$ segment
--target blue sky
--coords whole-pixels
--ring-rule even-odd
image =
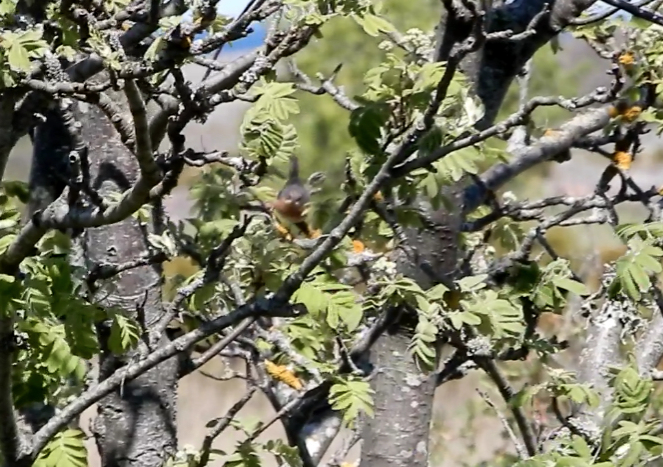
[[[227,50],[239,51],[254,48],[262,44],[266,34],[266,29],[262,23],[254,23],[252,27],[254,31],[249,36],[233,42]],[[221,0],[217,5],[217,11],[221,14],[233,17],[239,15],[250,0]],[[589,11],[592,12],[610,7],[599,0]],[[631,16],[622,12],[627,19]]]
[[[259,23],[252,24],[253,33],[246,37],[233,42],[224,48],[226,50],[230,50],[237,51],[254,48],[260,45],[265,37],[266,31],[265,26]],[[221,0],[217,5],[217,12],[223,15],[234,17],[241,13],[250,0]],[[183,16],[186,18],[192,13],[190,11]]]

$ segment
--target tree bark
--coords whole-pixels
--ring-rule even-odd
[[[117,391],[100,401],[93,430],[104,467],[161,467],[169,456],[177,450],[176,405],[178,381],[178,359],[169,359],[135,379],[126,383]],[[91,184],[106,200],[111,193],[121,193],[130,187],[137,179],[138,165],[134,156],[121,144],[119,136],[104,114],[95,106],[80,103],[73,111],[76,120],[81,123],[80,136],[87,146]],[[34,141],[35,149],[31,179],[32,191],[31,210],[40,209],[61,193],[68,175],[67,159],[72,144],[58,111],[51,111],[45,123],[38,128]],[[124,272],[93,293],[102,306],[111,307],[145,325],[156,322],[163,315],[161,293],[161,272],[158,266],[146,266]],[[116,224],[87,230],[75,243],[82,249],[82,260],[89,266],[102,262],[117,264],[128,261],[147,253],[147,231],[133,216]],[[98,379],[102,381],[137,356],[137,350],[121,356],[113,354],[108,347],[110,329],[107,323],[102,323],[97,327],[101,348]],[[124,103],[123,95],[113,95],[115,102]]]
[[[178,359],[170,359],[143,374],[100,402],[94,432],[104,467],[159,467],[177,450],[176,403],[178,380]],[[83,122],[82,137],[89,145],[91,184],[105,197],[114,192],[123,192],[136,182],[138,171],[137,160],[124,146],[107,118],[95,106],[85,106],[84,112],[79,113]],[[160,267],[154,264],[129,270],[119,275],[112,286],[97,292],[104,305],[119,307],[147,328],[163,315],[161,291],[162,281]],[[133,216],[116,224],[88,230],[85,234],[85,258],[92,263],[104,262],[115,263],[125,262],[147,253],[147,232]],[[137,355],[134,351],[122,356],[112,354],[103,340],[109,336],[108,329],[99,329],[103,347],[100,359],[99,379],[103,380]],[[116,102],[124,101],[123,96],[116,96]]]
[[[375,416],[367,419],[363,429],[363,442],[361,452],[361,466],[426,467],[428,462],[428,436],[432,415],[435,386],[434,380],[422,374],[409,354],[408,349],[410,337],[403,333],[399,332],[394,334],[384,334],[371,349],[372,360],[376,367],[371,386],[374,390]]]

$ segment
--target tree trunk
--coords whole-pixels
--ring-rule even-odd
[[[361,467],[408,466],[427,467],[430,424],[432,418],[435,387],[435,378],[422,373],[408,349],[412,334],[397,322],[389,332],[382,335],[370,351],[376,374],[370,383],[374,391],[375,416],[366,423],[363,429],[363,443],[361,453]],[[427,218],[433,228],[422,230],[411,228],[404,230],[408,245],[400,245],[395,251],[393,257],[397,264],[399,272],[417,282],[424,291],[437,283],[450,284],[455,275],[459,250],[458,239],[460,228],[461,210],[448,211],[442,210],[432,211],[429,205],[424,204],[419,207],[428,214]],[[460,207],[459,190],[449,189],[446,194],[456,201],[456,206]]]
[[[178,380],[178,359],[170,359],[135,379],[121,386],[119,390],[100,401],[98,405],[98,415],[94,423],[94,433],[104,467],[160,467],[177,450],[176,403]],[[76,120],[81,123],[81,136],[88,149],[91,184],[106,200],[111,193],[122,193],[136,181],[138,166],[134,156],[124,146],[106,116],[94,106],[81,104],[72,110]],[[61,193],[68,175],[67,158],[72,144],[58,111],[52,111],[35,134],[35,150],[31,179],[32,196],[30,210],[41,209]],[[155,323],[163,315],[161,293],[161,272],[158,266],[146,266],[123,272],[94,292],[95,298],[102,306],[111,307],[143,324]],[[134,216],[116,224],[87,230],[75,243],[82,249],[82,260],[88,267],[101,262],[116,264],[129,261],[147,253],[147,227],[141,226]],[[121,356],[114,355],[108,348],[110,329],[106,322],[97,326],[102,351],[100,357],[98,379],[102,381],[137,355],[137,350]],[[111,96],[117,104],[124,102],[124,95]]]
[[[374,391],[375,414],[373,418],[367,418],[363,431],[363,442],[361,452],[361,467],[382,467],[426,467],[428,462],[428,437],[433,408],[433,399],[435,388],[434,380],[422,374],[409,354],[407,347],[410,342],[410,337],[400,332],[393,334],[384,334],[371,349],[372,361],[376,366],[372,384]]]
[[[123,386],[117,391],[100,402],[94,428],[95,435],[104,467],[161,467],[167,458],[177,450],[176,403],[178,380],[178,359],[170,359]],[[83,124],[82,137],[88,144],[92,185],[105,197],[114,192],[121,193],[135,183],[138,172],[137,160],[124,146],[106,117],[95,106],[85,106],[80,114]],[[103,300],[103,305],[119,307],[144,326],[157,322],[163,313],[161,291],[162,280],[160,268],[156,265],[136,268],[120,274],[111,286],[98,291],[96,295]],[[89,230],[85,234],[85,257],[92,264],[100,262],[122,263],[147,254],[147,231],[133,216],[119,223]],[[109,336],[107,328],[100,331],[102,350],[100,358],[99,379],[104,380],[116,370],[137,356],[135,351],[123,356],[113,355],[103,341]],[[116,96],[116,102],[124,101],[123,96]]]

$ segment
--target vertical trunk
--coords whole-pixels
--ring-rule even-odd
[[[170,359],[123,386],[98,403],[98,415],[94,424],[94,432],[104,467],[161,467],[177,447],[176,418],[177,372],[177,359]],[[73,106],[76,120],[81,123],[81,136],[88,148],[91,184],[102,196],[125,191],[136,181],[138,168],[135,158],[121,143],[119,137],[108,120],[96,107],[82,104]],[[58,110],[47,113],[48,120],[40,126],[35,134],[33,164],[31,175],[31,194],[30,211],[41,209],[60,194],[68,177],[68,155],[73,146]],[[95,292],[95,299],[107,307],[114,307],[125,315],[144,323],[154,323],[161,315],[161,273],[159,267],[141,267],[122,273],[106,286]],[[116,264],[129,261],[147,253],[147,229],[131,217],[119,223],[86,231],[74,243],[76,247],[72,258],[89,266],[101,262]],[[108,350],[109,327],[105,323],[98,326],[101,349],[98,378],[102,380],[137,356],[135,351],[118,357]],[[123,96],[113,95],[115,102],[124,102]]]
[[[429,429],[432,414],[433,382],[427,381],[415,386],[406,384],[407,378],[419,374],[407,351],[408,339],[399,328],[394,335],[383,335],[376,344],[378,372],[372,383],[375,394],[376,409],[375,418],[363,429],[362,467],[382,467],[386,465],[427,465]],[[488,42],[461,61],[461,68],[484,106],[484,115],[475,125],[475,129],[483,129],[493,124],[512,80],[536,51],[556,34],[566,21],[594,2],[590,0],[577,1],[561,0],[555,4],[548,24],[542,24],[531,38],[514,43],[503,41]],[[407,249],[415,254],[414,259],[401,251],[396,254],[400,272],[414,280],[425,290],[435,283],[446,283],[454,278],[460,248],[458,237],[462,220],[462,204],[459,196],[453,196],[457,212],[427,209],[430,227],[420,232],[410,229],[407,233]],[[472,34],[474,18],[463,3],[451,0],[444,2],[445,10],[436,33],[435,61],[447,61],[457,46]],[[529,2],[495,2],[495,8],[491,8],[492,2],[484,2],[488,31],[511,30],[522,33],[544,6],[544,2],[537,0]],[[448,191],[460,193],[463,182]],[[408,397],[402,396],[405,388]]]
[[[433,411],[435,379],[421,372],[408,349],[411,337],[405,326],[398,323],[389,332],[381,336],[371,350],[371,358],[376,374],[370,383],[374,391],[375,416],[367,421],[363,430],[363,443],[361,453],[361,467],[405,466],[426,467],[428,463],[429,432]],[[428,205],[423,204],[419,207],[428,214],[428,221],[435,227],[424,230],[406,229],[407,246],[396,250],[393,258],[397,263],[399,272],[417,282],[424,290],[437,283],[449,283],[455,275],[459,250],[458,235],[460,228],[461,211],[432,211]],[[460,191],[449,190],[447,194],[457,201],[456,205],[461,206],[456,195]],[[411,316],[403,319],[411,321]]]
[[[372,360],[376,367],[372,385],[374,390],[375,414],[373,418],[368,418],[363,431],[363,442],[361,452],[361,467],[367,467],[426,467],[428,462],[428,436],[432,414],[435,386],[433,378],[426,378],[417,367],[413,359],[408,356],[409,336],[399,332],[394,334],[384,334],[371,349]]]
[[[117,391],[100,401],[94,427],[94,432],[104,467],[161,467],[167,458],[175,452],[177,447],[176,417],[177,373],[177,359],[170,359],[132,381],[125,384]],[[123,145],[114,129],[103,114],[95,106],[82,106],[78,116],[83,123],[82,138],[88,145],[91,184],[105,197],[114,192],[121,193],[135,183],[138,173],[138,166],[135,158]],[[159,266],[146,266],[129,270],[121,274],[109,285],[96,292],[96,296],[108,307],[118,307],[142,324],[155,323],[163,313],[161,298],[161,272]],[[89,264],[101,262],[122,263],[147,253],[147,230],[133,216],[117,224],[87,230],[85,234],[85,257]],[[135,351],[119,357],[111,353],[106,342],[110,330],[102,325],[99,330],[102,348],[98,378],[102,380],[137,356]],[[123,96],[112,96],[116,102],[124,102]]]

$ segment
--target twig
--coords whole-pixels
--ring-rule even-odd
[[[658,25],[663,25],[663,15],[662,15],[655,11],[646,10],[639,6],[623,0],[603,0],[604,3],[611,5],[617,8],[627,12],[638,18],[644,19]]]
[[[352,111],[360,106],[353,101],[338,87],[332,82],[340,71],[342,64],[337,65],[330,77],[325,78],[321,75],[317,75],[321,82],[319,86],[315,86],[307,75],[296,66],[294,60],[289,60],[288,65],[291,73],[302,82],[296,84],[297,88],[316,95],[328,94],[338,105],[347,110]]]
[[[523,461],[529,457],[527,451],[525,447],[520,441],[515,433],[509,424],[508,420],[506,418],[485,392],[478,388],[476,390],[485,402],[489,406],[495,411],[499,419],[512,442],[513,443],[519,458]]]
[[[231,407],[223,418],[215,420],[215,425],[210,429],[209,433],[205,436],[201,449],[201,456],[197,465],[200,467],[205,467],[209,462],[212,444],[214,441],[230,424],[239,411],[248,403],[257,389],[256,385],[250,384],[248,390],[241,399],[231,406]]]
[[[175,316],[184,301],[191,296],[199,289],[204,286],[218,280],[221,271],[225,264],[225,260],[230,253],[230,249],[234,241],[242,237],[245,233],[253,217],[247,217],[231,231],[231,232],[210,254],[207,260],[203,274],[187,286],[180,288],[164,315],[158,321],[158,323],[149,323],[155,326],[151,333],[153,337],[150,342],[157,342],[164,331]]]
[[[307,392],[303,392],[283,406],[283,407],[266,422],[262,424],[247,438],[246,442],[253,442],[265,431],[272,425],[277,421],[294,409],[299,403],[303,399],[307,396]]]
[[[477,362],[491,378],[497,387],[498,390],[506,403],[510,405],[515,419],[518,426],[526,448],[528,456],[534,456],[538,453],[536,438],[533,432],[530,424],[521,408],[513,405],[509,403],[514,395],[514,391],[501,373],[495,361],[489,358],[482,358]]]
[[[586,25],[594,23],[605,19],[615,14],[619,9],[619,8],[610,7],[590,16],[585,17],[575,18],[570,21],[570,24],[578,26]],[[634,5],[637,7],[644,6],[652,2],[652,0],[642,0]]]
[[[93,283],[99,280],[104,280],[128,270],[144,266],[161,263],[168,260],[168,256],[163,252],[159,252],[153,255],[148,255],[120,264],[113,264],[104,262],[93,265],[86,280],[89,283]]]
[[[249,328],[257,319],[256,317],[250,317],[245,320],[235,327],[232,332],[219,341],[214,344],[200,356],[191,362],[191,366],[187,368],[184,374],[190,373],[203,366],[213,358],[218,355],[231,343],[236,340],[236,338]]]

